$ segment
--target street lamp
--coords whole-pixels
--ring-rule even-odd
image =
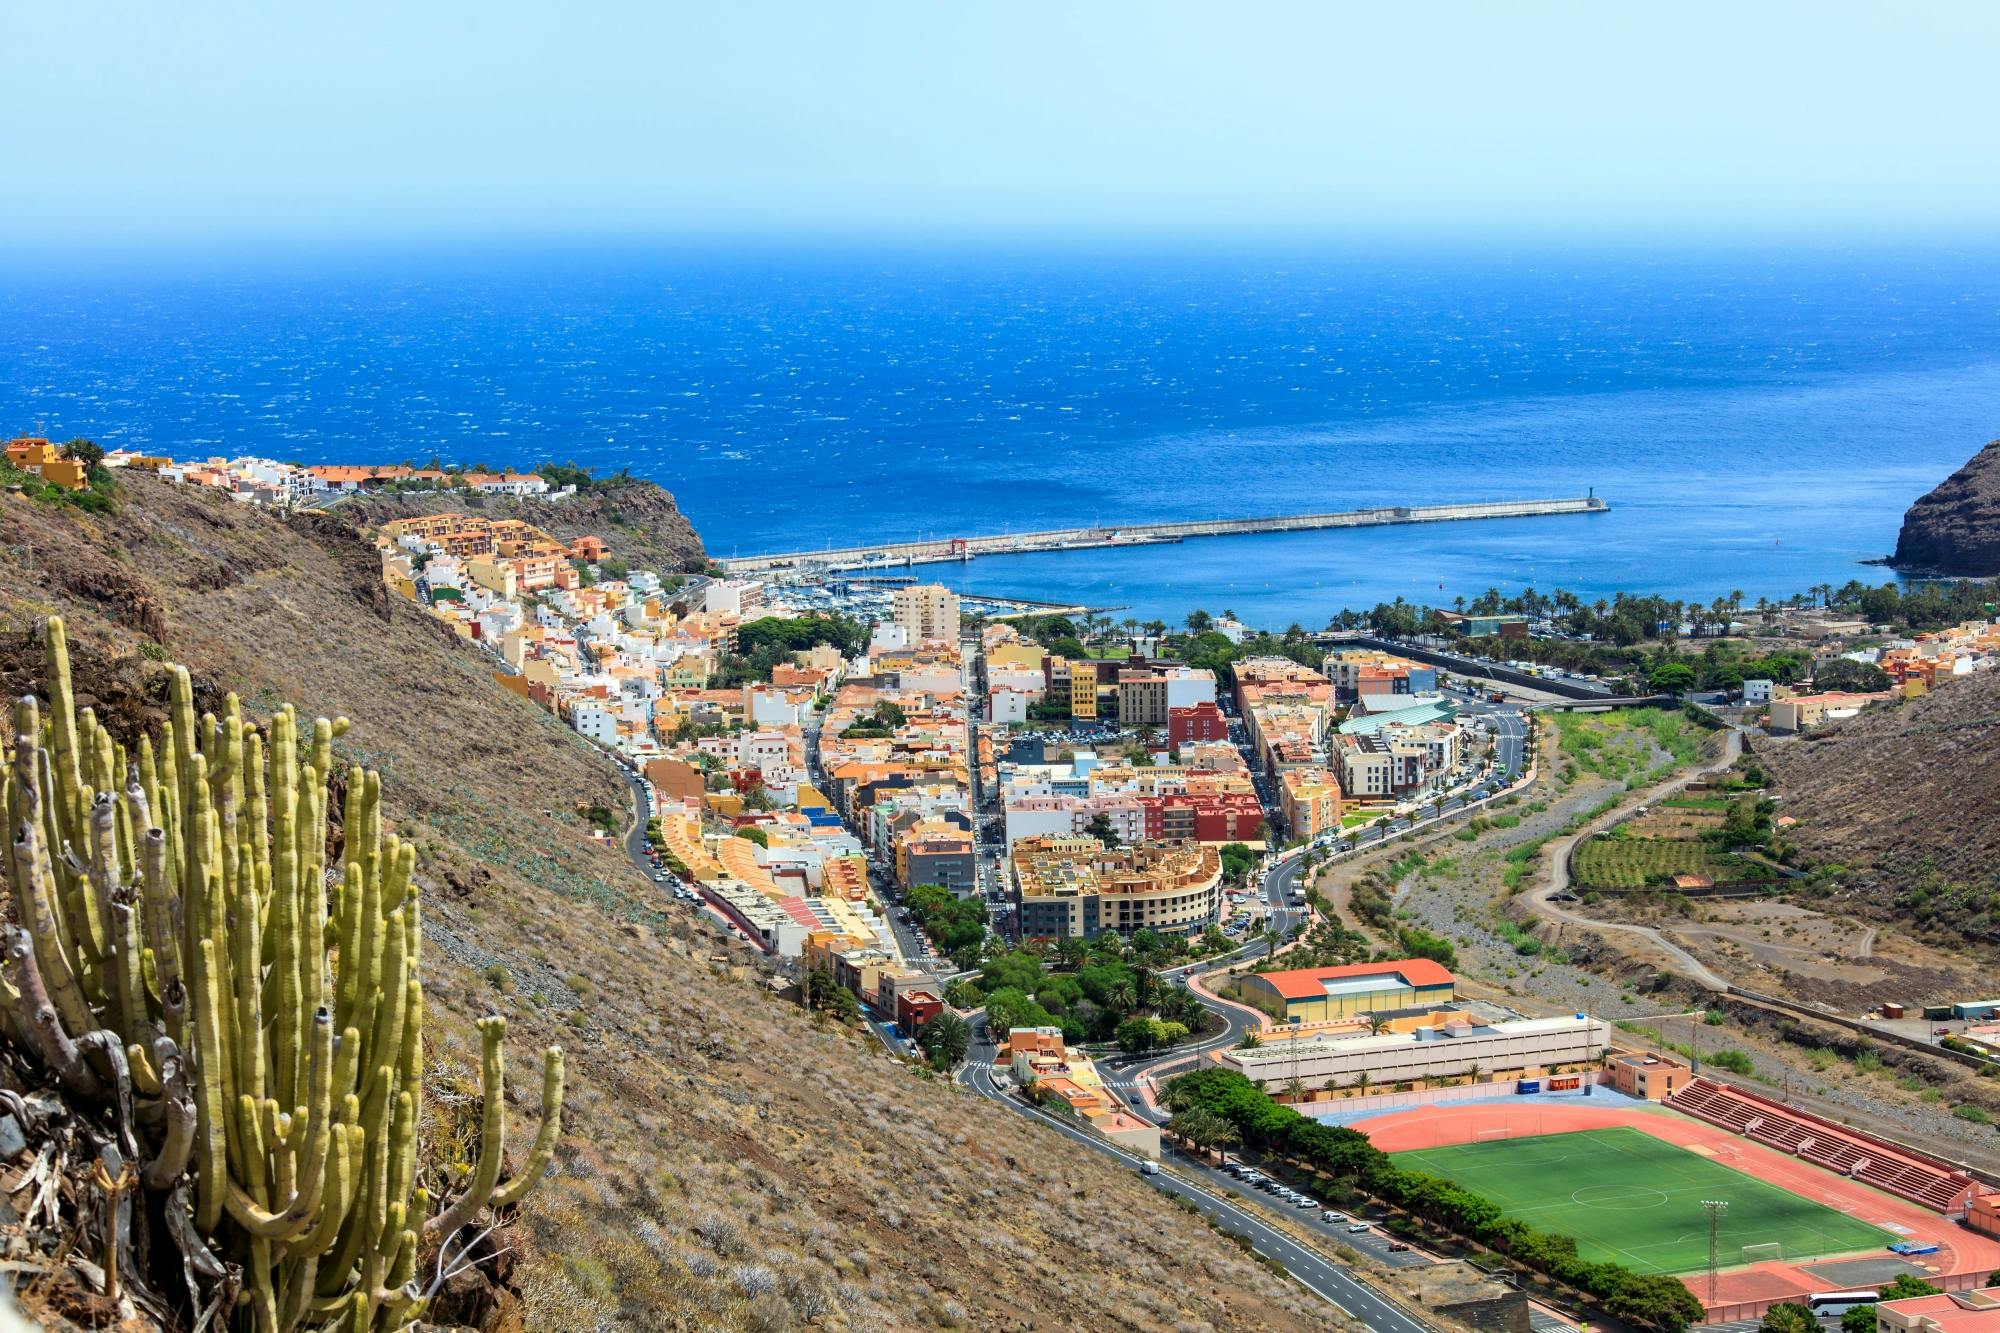
[[[1708,1303],[1712,1306],[1717,1300],[1718,1274],[1718,1237],[1721,1221],[1729,1206],[1728,1200],[1702,1200],[1700,1205],[1707,1216],[1708,1224]]]

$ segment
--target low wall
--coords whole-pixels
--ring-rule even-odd
[[[1370,1093],[1366,1095],[1332,1096],[1324,1095],[1293,1106],[1300,1114],[1316,1118],[1338,1116],[1345,1122],[1412,1109],[1520,1096],[1518,1078],[1492,1082],[1399,1092]],[[1545,1076],[1531,1081],[1544,1084],[1539,1096],[1564,1095],[1583,1096],[1590,1087],[1608,1084],[1603,1070],[1590,1070],[1568,1075]],[[1580,1078],[1581,1084],[1572,1092],[1553,1091],[1546,1087],[1551,1078]]]

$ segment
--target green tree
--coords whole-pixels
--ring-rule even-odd
[[[1669,660],[1656,665],[1648,674],[1648,682],[1653,690],[1664,693],[1680,694],[1695,688],[1698,678],[1695,669],[1686,663],[1676,660]]]
[[[1155,1020],[1143,1017],[1134,1017],[1120,1024],[1116,1031],[1116,1041],[1121,1050],[1135,1054],[1150,1051],[1160,1044],[1159,1026]]]
[[[1904,1273],[1879,1290],[1879,1300],[1898,1300],[1916,1297],[1940,1294],[1941,1288]]]
[[[1874,1303],[1851,1308],[1842,1314],[1840,1323],[1841,1333],[1875,1333],[1877,1322],[1876,1308]]]
[[[102,446],[91,440],[79,437],[72,439],[61,446],[61,454],[65,458],[82,463],[87,471],[101,465],[106,453]]]
[[[1119,838],[1107,814],[1100,812],[1092,815],[1084,830],[1087,835],[1096,838],[1107,848],[1115,848],[1119,846]]]
[[[1823,691],[1830,690],[1873,692],[1888,689],[1892,682],[1887,673],[1877,664],[1856,661],[1842,657],[1819,663],[1814,666],[1813,680],[1816,688]]]
[[[934,1017],[919,1033],[918,1042],[933,1068],[941,1072],[948,1072],[963,1060],[970,1044],[970,1028],[964,1019],[957,1014],[947,1010]]]
[[[859,1001],[853,993],[835,979],[831,971],[826,969],[809,969],[805,983],[812,1011],[826,1014],[845,1024],[859,1022],[861,1015]]]
[[[1772,1306],[1765,1315],[1760,1327],[1760,1333],[1818,1333],[1818,1324],[1810,1309],[1802,1304],[1787,1302]]]

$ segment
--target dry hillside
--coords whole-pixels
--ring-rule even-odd
[[[68,617],[78,693],[128,733],[157,705],[163,659],[183,660],[207,691],[236,690],[256,711],[293,697],[307,710],[352,717],[347,756],[379,767],[400,828],[416,840],[428,893],[425,965],[436,1022],[427,1045],[440,1106],[471,1085],[472,1017],[495,1008],[511,1015],[517,1152],[533,1129],[532,1049],[555,1038],[570,1051],[570,1096],[558,1174],[528,1199],[513,1287],[485,1323],[534,1329],[1324,1328],[1327,1309],[1142,1184],[1004,1110],[911,1072],[853,1033],[820,1027],[763,991],[752,957],[665,904],[617,852],[591,844],[576,803],[622,803],[622,787],[599,758],[551,718],[492,683],[483,657],[380,588],[371,551],[336,516],[281,518],[136,475],[123,484],[118,513],[99,518],[0,492],[0,672],[11,690],[34,688],[41,655],[27,627],[51,609]]]
[[[1986,672],[1947,685],[1926,696],[1900,705],[1880,705],[1795,741],[1760,746],[1759,758],[1779,778],[1783,813],[1800,821],[1788,835],[1811,864],[1843,870],[1833,877],[1848,905],[1881,916],[1909,918],[1989,944],[2000,944],[2000,673]]]

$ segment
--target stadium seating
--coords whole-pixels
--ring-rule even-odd
[[[1673,1108],[1755,1141],[1942,1213],[1960,1207],[1973,1180],[1953,1168],[1818,1117],[1699,1076],[1666,1099]]]

